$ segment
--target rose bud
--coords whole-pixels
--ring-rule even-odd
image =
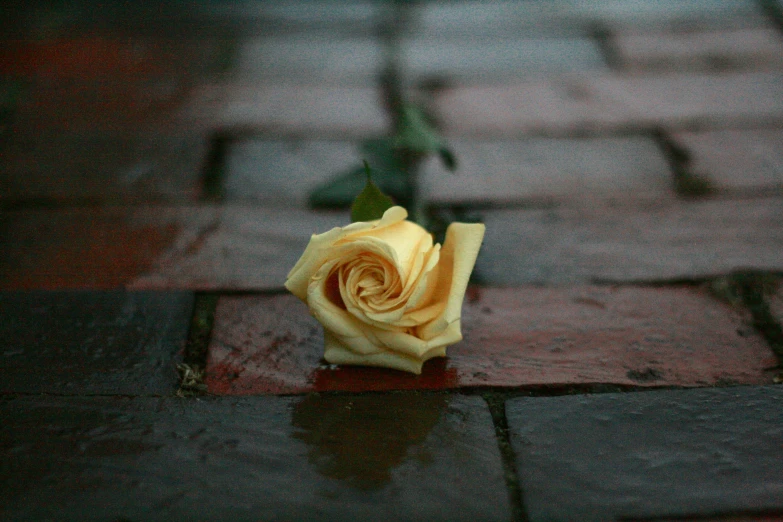
[[[288,276],[285,286],[308,305],[311,313],[325,329],[325,359],[330,363],[387,367],[420,374],[424,362],[433,357],[446,356],[446,347],[462,339],[460,324],[462,301],[486,230],[483,224],[452,223],[448,228],[444,245],[434,244],[431,234],[419,225],[406,220],[407,212],[403,207],[391,207],[380,220],[356,223],[312,236],[307,248]]]

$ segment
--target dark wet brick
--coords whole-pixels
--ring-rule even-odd
[[[0,484],[0,510],[11,520],[69,519],[82,520],[509,520],[510,511],[500,457],[490,414],[481,398],[440,395],[391,395],[249,399],[241,400],[126,398],[18,398],[1,400],[0,446],[4,454]]]
[[[491,35],[517,37],[521,34],[540,36],[589,34],[596,27],[604,27],[616,30],[691,30],[702,28],[754,27],[766,23],[763,14],[756,4],[750,0],[715,0],[711,1],[693,0],[668,0],[642,4],[634,4],[630,9],[627,3],[620,1],[581,3],[564,0],[554,0],[546,2],[522,3],[505,1],[491,2],[460,1],[456,2],[429,2],[412,5],[411,28],[423,34],[455,38],[469,36],[473,37]]]
[[[762,514],[740,515],[729,514],[727,515],[717,515],[709,516],[697,515],[673,518],[653,518],[655,519],[646,518],[643,520],[628,519],[629,522],[781,522],[783,519],[783,514],[776,515],[774,514]]]
[[[182,293],[80,292],[0,292],[0,337],[3,341],[0,351],[0,393],[110,394],[173,394],[176,389],[177,373],[175,365],[181,359],[191,317],[193,299],[191,294]]]
[[[136,35],[124,36],[101,34],[94,29],[88,34],[65,34],[58,37],[16,39],[0,41],[0,47],[4,51],[0,60],[0,74],[22,78],[54,81],[75,80],[80,82],[103,81],[110,78],[145,79],[161,79],[174,76],[187,77],[202,76],[214,70],[220,58],[221,42],[215,39],[177,38],[165,38]]]
[[[772,295],[768,296],[768,304],[773,317],[776,319],[779,325],[783,326],[783,282],[779,279],[777,283],[778,286],[776,291]]]
[[[110,38],[142,35],[148,38],[179,38],[191,40],[212,37],[234,38],[243,35],[253,35],[301,30],[318,30],[329,32],[353,33],[359,31],[370,34],[382,15],[381,7],[372,1],[350,1],[338,3],[320,0],[303,2],[289,0],[259,4],[199,2],[195,3],[173,2],[147,4],[142,2],[106,1],[97,10],[91,0],[75,0],[67,3],[34,4],[37,8],[31,9],[30,4],[15,2],[5,12],[9,22],[7,37],[15,38],[67,37],[71,35],[95,34]]]
[[[0,150],[4,158],[0,171],[0,184],[3,188],[2,202],[29,201],[83,201],[96,202],[174,200],[194,201],[201,193],[201,178],[207,151],[207,140],[205,136],[109,137],[94,134],[90,136],[62,136],[54,138],[12,138],[0,144]]]
[[[618,288],[586,287],[549,289],[528,287],[503,289],[473,288],[463,309],[462,325],[464,340],[448,349],[448,357],[427,361],[420,376],[381,368],[329,365],[323,361],[323,329],[298,299],[291,295],[222,297],[218,305],[212,339],[208,352],[206,381],[211,393],[226,395],[301,393],[311,391],[368,391],[406,389],[443,389],[480,386],[552,386],[602,384],[634,386],[704,386],[730,382],[763,384],[771,381],[775,358],[771,350],[734,309],[713,299],[703,291],[685,288]]]
[[[159,209],[130,209],[125,207],[48,209],[10,211],[2,214],[3,227],[0,231],[0,241],[4,254],[0,261],[0,288],[5,290],[114,289],[127,285],[136,277],[149,271],[160,257],[174,244],[182,225],[178,220],[166,217]]]
[[[66,134],[99,132],[125,136],[131,133],[165,129],[173,133],[192,129],[192,122],[183,122],[179,115],[187,104],[193,85],[212,80],[228,65],[231,43],[223,40],[199,37],[171,38],[153,36],[102,34],[97,26],[90,29],[49,36],[46,30],[34,37],[0,41],[0,73],[23,82],[26,88],[25,94],[19,101],[12,128],[13,134],[38,139],[42,137],[59,138]],[[53,15],[62,22],[69,23],[68,14]],[[83,5],[76,10],[95,11],[91,6]],[[101,6],[109,11],[116,6]],[[39,14],[45,19],[45,9]]]
[[[545,209],[487,211],[482,214],[488,231],[475,269],[483,282],[503,285],[529,283],[569,283],[601,280],[618,281],[654,281],[702,277],[723,274],[738,269],[783,270],[783,229],[779,226],[783,212],[783,200],[775,198],[690,202],[668,202],[639,206],[588,205]]]
[[[525,505],[530,521],[557,520],[631,520],[713,516],[717,520],[743,512],[783,512],[783,485],[778,464],[783,458],[783,414],[779,404],[783,397],[783,387],[743,387],[738,388],[516,399],[507,402],[507,415]]]
[[[89,82],[73,80],[64,81],[54,80],[34,84],[27,95],[18,103],[11,132],[20,137],[57,137],[67,134],[75,135],[101,133],[108,136],[126,136],[147,132],[153,135],[157,133],[193,132],[194,123],[204,110],[186,113],[194,88],[190,81],[175,77],[167,77],[159,79],[110,78]]]

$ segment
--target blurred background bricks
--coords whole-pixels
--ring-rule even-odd
[[[60,515],[119,505],[106,516],[163,520],[291,513],[291,518],[422,518],[421,513],[448,513],[450,518],[535,520],[546,517],[540,500],[565,489],[590,494],[603,483],[602,511],[631,519],[778,520],[781,506],[768,465],[779,454],[774,387],[757,387],[779,379],[782,255],[783,4],[778,0],[549,1],[305,2],[102,2],[10,2],[0,43],[0,294],[6,382],[0,438],[16,471],[0,487],[0,507],[29,520],[51,515],[46,506],[63,506]],[[296,298],[282,293],[282,283],[312,234],[348,223],[347,211],[307,211],[309,190],[359,164],[367,141],[390,135],[392,123],[379,77],[395,54],[405,95],[421,104],[442,128],[460,163],[455,175],[428,161],[419,178],[438,219],[484,220],[488,233],[464,307],[464,341],[450,348],[448,358],[429,361],[420,377],[376,368],[339,368],[323,363],[320,327]],[[696,462],[699,473],[688,485],[731,493],[690,505],[676,473],[658,481],[656,473]],[[204,391],[177,385],[176,368],[193,376],[205,369],[208,394],[306,394],[300,397],[175,397]],[[580,495],[560,494],[552,509],[579,510]],[[606,480],[605,462],[619,462],[626,479],[619,485]],[[661,387],[708,387],[714,389],[594,394]],[[548,454],[533,439],[544,432]],[[572,457],[563,473],[545,476]],[[564,393],[568,398],[523,397]]]

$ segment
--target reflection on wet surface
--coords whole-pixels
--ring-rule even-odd
[[[308,444],[308,460],[315,470],[323,476],[340,480],[357,489],[366,491],[380,489],[390,483],[392,471],[408,459],[417,458],[424,467],[431,461],[426,452],[417,454],[414,449],[423,443],[446,410],[449,400],[448,395],[392,394],[388,395],[344,396],[306,396],[294,406],[292,415],[293,437]]]
[[[436,357],[425,362],[421,376],[406,372],[384,368],[356,366],[319,367],[309,375],[308,380],[314,390],[318,392],[329,391],[353,391],[357,392],[395,390],[434,390],[456,388],[459,384],[457,370],[451,366],[447,357]]]

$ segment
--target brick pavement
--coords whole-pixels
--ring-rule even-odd
[[[783,376],[783,156],[783,3],[771,0],[693,0],[650,2],[385,2],[312,2],[159,4],[15,3],[8,11],[8,30],[0,39],[0,414],[0,518],[11,520],[463,519],[478,520],[783,520],[783,488],[775,467],[781,459],[780,387]],[[345,209],[308,210],[309,191],[358,165],[366,141],[389,135],[393,118],[378,78],[396,49],[402,92],[422,102],[438,121],[459,162],[456,173],[447,173],[434,157],[424,163],[417,179],[435,217],[486,222],[486,238],[463,309],[464,340],[415,376],[391,370],[327,365],[322,359],[322,331],[303,304],[283,291],[282,283],[312,234],[348,223]]]

